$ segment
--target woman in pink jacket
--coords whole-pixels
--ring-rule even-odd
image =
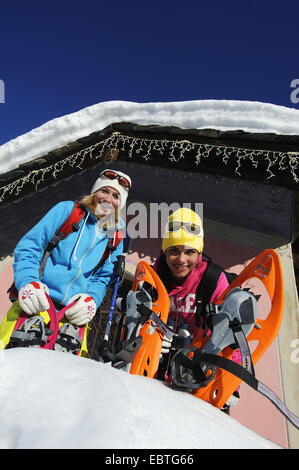
[[[200,321],[200,325],[196,325],[196,292],[198,287],[202,280],[208,264],[202,257],[203,245],[203,230],[201,218],[192,210],[185,208],[180,208],[171,215],[165,230],[162,243],[162,250],[154,266],[154,268],[163,282],[168,292],[170,299],[170,308],[169,319],[174,321],[174,329],[176,333],[182,323],[187,323],[190,333],[195,336],[200,327],[204,326],[203,317]],[[209,301],[210,303],[215,302],[229,285],[225,274],[222,272],[219,277],[216,287]]]
[[[200,328],[206,329],[206,332],[209,336],[210,332],[206,326],[204,316],[197,318],[196,312],[197,308],[196,299],[196,294],[198,287],[202,281],[208,264],[202,257],[203,245],[203,232],[202,221],[198,214],[191,210],[186,208],[181,208],[170,215],[164,234],[162,244],[162,250],[154,266],[154,268],[164,284],[169,295],[170,301],[169,323],[171,323],[175,333],[179,333],[183,336],[191,335],[190,338],[195,337]],[[212,303],[217,301],[229,284],[225,273],[221,271],[216,286],[207,302]],[[162,360],[164,354],[169,354],[171,343],[164,337],[162,348]],[[240,354],[238,349],[234,355],[233,360],[240,363]]]

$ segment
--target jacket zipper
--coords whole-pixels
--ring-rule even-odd
[[[69,283],[67,287],[65,296],[63,300],[62,299],[62,303],[65,302],[68,296],[68,293],[71,286],[79,276],[82,273],[81,266],[84,258],[94,245],[96,239],[96,235],[94,235],[94,238],[92,243],[82,256],[80,261],[79,264],[79,271],[76,275]]]

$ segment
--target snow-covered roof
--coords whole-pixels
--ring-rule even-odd
[[[54,119],[35,129],[6,143],[0,147],[0,173],[4,173],[16,168],[21,164],[44,155],[51,151],[106,127],[115,122],[129,122],[144,125],[176,126],[183,129],[203,129],[210,128],[224,131],[235,130],[258,133],[273,133],[283,135],[299,135],[299,110],[288,108],[267,103],[242,101],[220,100],[195,100],[191,101],[156,103],[140,103],[121,101],[102,102],[65,116]]]
[[[297,190],[299,181],[299,110],[258,102],[205,100],[167,103],[138,103],[119,101],[103,102],[74,113],[53,120],[7,143],[0,147],[0,205],[6,204],[24,197],[92,167],[115,159],[144,164],[149,168],[153,166],[173,168],[221,177],[235,178]]]

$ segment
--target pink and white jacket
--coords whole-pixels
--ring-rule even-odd
[[[169,319],[174,319],[175,323],[174,332],[178,332],[181,323],[183,322],[188,324],[188,329],[194,338],[201,327],[196,325],[196,307],[195,303],[196,297],[196,290],[203,277],[203,275],[207,267],[207,262],[203,261],[201,256],[199,256],[196,266],[190,273],[185,281],[182,285],[178,285],[170,278],[169,269],[166,264],[165,257],[162,251],[153,267],[158,274],[165,286],[169,295],[170,303]],[[215,289],[209,301],[211,303],[216,302],[229,285],[225,274],[222,272],[219,278]],[[236,349],[231,359],[237,363],[241,363],[241,354],[239,349]],[[211,332],[207,329],[208,336]]]

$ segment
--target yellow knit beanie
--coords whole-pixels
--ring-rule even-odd
[[[162,249],[164,253],[169,247],[177,245],[181,245],[196,249],[200,254],[203,249],[203,232],[202,221],[198,214],[190,209],[186,208],[180,208],[170,215],[168,221],[162,242]],[[174,231],[169,231],[169,223],[171,226],[171,222],[181,222],[182,224],[181,228]],[[186,227],[191,227],[192,229],[193,225],[194,224],[201,229],[199,233],[191,233]],[[183,223],[187,223],[185,228],[184,226]],[[179,227],[180,227],[180,224],[175,224]]]

